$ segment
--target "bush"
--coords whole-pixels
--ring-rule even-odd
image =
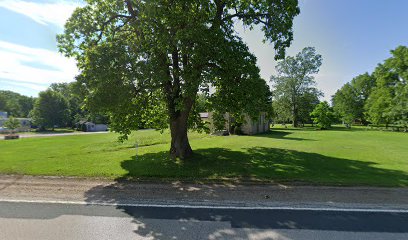
[[[332,110],[329,105],[326,101],[319,103],[315,108],[311,114],[310,114],[313,120],[317,125],[320,129],[328,129],[331,125],[333,121],[334,115]]]
[[[4,125],[4,127],[11,130],[11,132],[14,132],[17,128],[21,127],[20,121],[19,120],[14,118],[15,117],[11,117],[6,121],[5,121],[3,125]]]

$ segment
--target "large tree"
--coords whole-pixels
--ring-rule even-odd
[[[405,118],[404,116],[407,112],[396,110],[395,107],[400,108],[401,104],[404,105],[406,95],[404,93],[404,89],[408,82],[408,47],[400,46],[391,51],[392,56],[384,61],[384,63],[378,65],[373,74],[376,80],[376,84],[368,98],[365,105],[366,112],[369,120],[376,124],[384,124],[387,126],[391,123],[396,123]]]
[[[310,113],[311,116],[313,120],[317,125],[320,129],[328,129],[331,125],[333,121],[334,117],[334,115],[332,110],[328,103],[329,102],[323,101],[316,105],[315,109]]]
[[[355,120],[358,120],[365,124],[367,123],[366,118],[364,112],[364,106],[375,85],[375,79],[371,74],[365,73],[353,78],[351,82],[347,83],[332,96],[332,100],[334,111],[335,109],[336,114],[340,116],[344,123],[350,126]]]
[[[364,103],[359,99],[358,94],[355,88],[350,83],[346,83],[341,89],[337,90],[335,94],[332,97],[332,102],[334,110],[341,119],[345,125],[350,127],[354,122],[358,118],[363,116],[364,108],[363,110]]]
[[[392,57],[387,59],[385,62],[385,64],[393,74],[397,75],[398,81],[395,82],[393,90],[391,93],[393,94],[392,107],[388,114],[392,119],[395,124],[399,125],[404,127],[406,132],[408,127],[408,47],[404,46],[400,46],[395,49],[391,51]]]
[[[310,114],[316,106],[320,102],[319,97],[323,96],[317,89],[313,89],[310,91],[306,91],[303,95],[299,96],[298,115],[298,122],[303,125],[307,123],[313,123]],[[287,96],[282,95],[278,97],[275,97],[272,103],[273,109],[273,118],[276,123],[286,123],[293,120],[293,115],[291,101]]]
[[[87,114],[86,113],[82,108],[83,103],[83,99],[81,99],[77,82],[73,82],[69,83],[54,83],[50,85],[49,89],[51,90],[59,93],[67,100],[70,114],[68,124],[70,127],[74,126],[76,122],[78,117],[83,117]]]
[[[397,86],[397,87],[394,99],[393,100],[394,105],[389,114],[393,119],[396,124],[401,126],[405,128],[405,131],[408,131],[408,83],[404,86],[401,84]]]
[[[306,47],[294,57],[290,56],[287,57],[283,60],[279,61],[276,67],[277,75],[271,76],[271,80],[273,83],[273,97],[278,101],[283,101],[290,107],[291,115],[291,119],[294,127],[298,126],[300,119],[300,110],[299,110],[306,95],[311,94],[320,95],[319,91],[316,89],[313,74],[317,74],[322,63],[322,56],[316,53],[315,47]]]
[[[316,89],[307,92],[301,96],[298,115],[299,113],[299,122],[303,125],[307,123],[313,123],[313,121],[310,115],[310,114],[320,102],[319,98],[323,95],[321,92]]]
[[[374,76],[366,72],[366,73],[359,75],[356,77],[352,79],[351,84],[354,89],[355,89],[358,99],[362,101],[363,103],[367,100],[369,96],[376,84],[376,80],[375,80]]]
[[[265,39],[274,45],[276,59],[284,57],[285,50],[290,44],[293,38],[292,26],[294,17],[299,13],[298,0],[279,1],[273,0],[200,0],[196,1],[178,0],[153,0],[149,1],[131,0],[118,1],[96,0],[88,0],[86,6],[76,9],[66,24],[64,34],[58,36],[59,48],[65,54],[76,58],[80,72],[77,79],[88,91],[86,102],[89,107],[103,111],[110,115],[112,129],[119,132],[125,137],[142,122],[156,128],[171,127],[171,144],[170,153],[175,157],[185,158],[193,153],[187,137],[188,124],[193,112],[198,90],[205,92],[213,88],[217,91],[223,91],[227,95],[211,98],[215,101],[232,96],[236,97],[237,88],[248,87],[245,83],[259,80],[259,69],[255,67],[256,59],[250,52],[235,30],[238,21],[251,28],[258,24],[265,34]],[[253,97],[260,98],[253,89],[248,89]],[[248,105],[247,101],[238,101],[244,105]],[[222,104],[229,101],[219,101]]]
[[[69,108],[68,101],[58,92],[53,91],[49,89],[39,93],[39,96],[35,102],[34,108],[30,114],[35,124],[43,128],[50,128],[54,129],[55,126],[66,126],[69,120]]]

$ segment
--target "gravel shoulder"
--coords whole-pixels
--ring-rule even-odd
[[[0,175],[0,201],[48,201],[79,202],[89,204],[111,204],[115,205],[138,204],[157,204],[170,205],[179,204],[193,206],[227,206],[250,207],[292,207],[329,208],[384,209],[401,209],[408,210],[408,188],[351,187],[303,186],[298,186],[267,184],[199,184],[178,182],[152,183],[129,181],[115,181],[100,179],[72,178],[64,177],[42,177],[7,175]]]

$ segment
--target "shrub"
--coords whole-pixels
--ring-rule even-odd
[[[313,120],[317,125],[320,129],[328,129],[331,125],[332,124],[334,115],[332,110],[329,105],[326,101],[319,103],[315,108],[311,114],[310,114]]]

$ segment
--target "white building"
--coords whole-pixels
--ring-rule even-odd
[[[15,131],[20,132],[25,132],[30,131],[31,127],[31,119],[29,118],[14,118],[18,120],[19,120],[21,126],[19,128],[15,129]],[[8,119],[8,113],[6,112],[0,112],[0,132],[7,132],[10,130],[3,127],[4,121],[5,123]]]
[[[97,124],[90,122],[86,122],[85,124],[87,132],[95,132],[106,131],[108,130],[108,126],[105,124]]]
[[[248,115],[245,115],[245,121],[240,127],[242,133],[248,135],[252,135],[267,132],[270,130],[270,122],[268,118],[266,117],[266,113],[262,112],[261,114],[260,112],[258,119],[256,120],[251,119]],[[211,112],[202,112],[204,113],[199,113],[202,121],[207,122],[211,132],[215,132],[215,130],[213,120],[213,113]],[[226,131],[230,131],[235,121],[231,115],[227,113],[225,115],[224,113],[225,125],[225,129]]]
[[[82,121],[81,121],[76,124],[77,131],[78,130],[79,130],[87,132],[94,132],[107,131],[108,129],[108,125],[104,124],[96,124],[92,122]]]

